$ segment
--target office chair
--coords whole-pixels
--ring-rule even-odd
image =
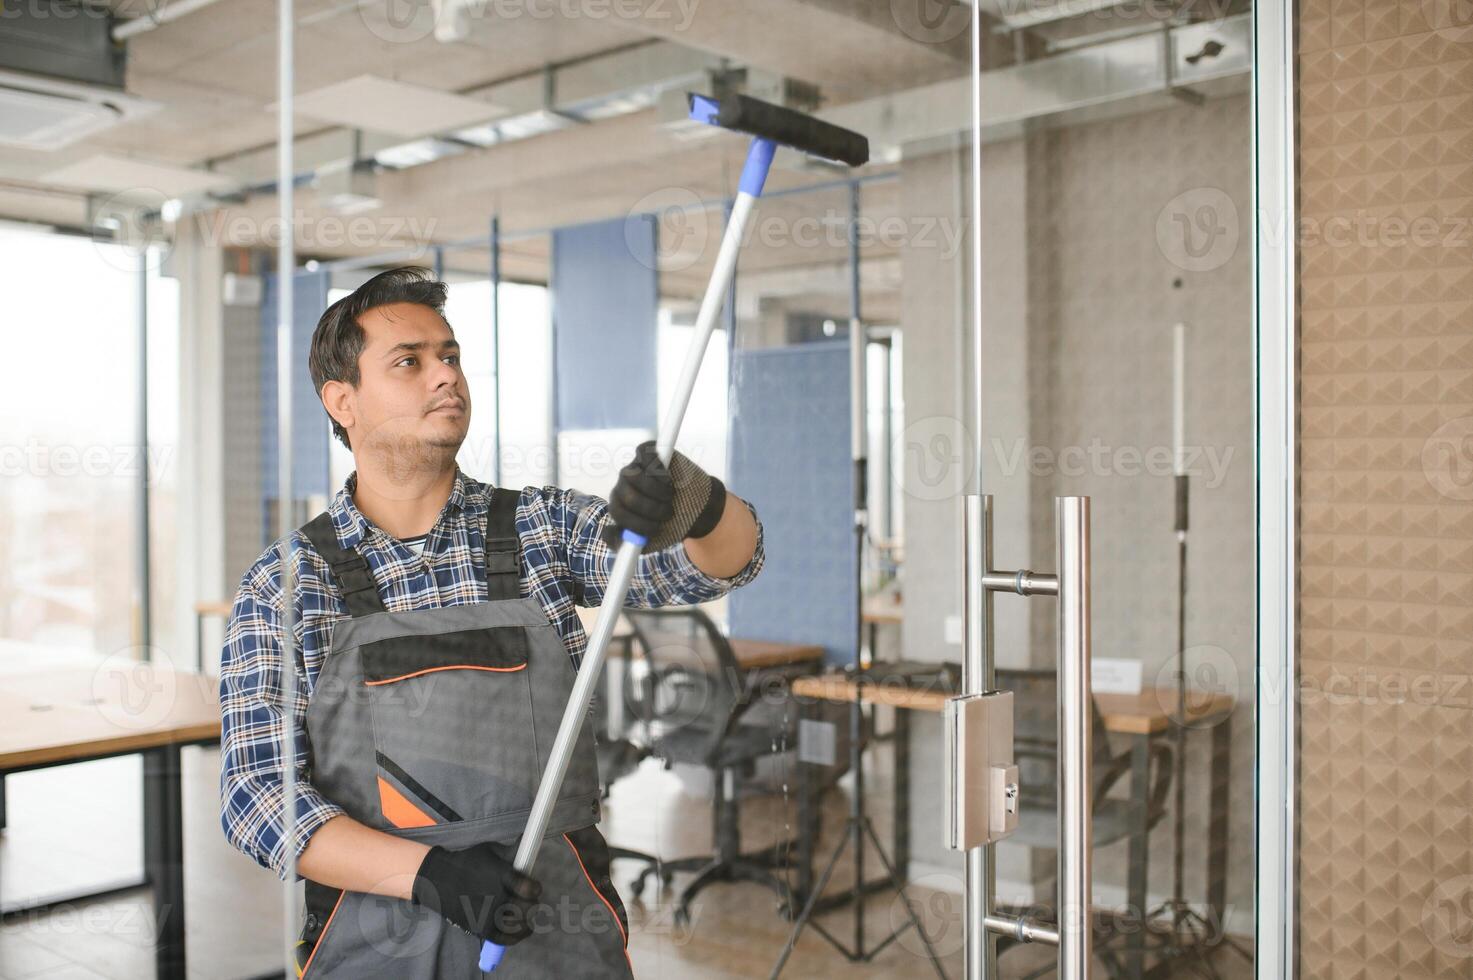
[[[696,895],[713,883],[744,881],[763,885],[777,894],[787,909],[792,901],[788,885],[775,871],[784,868],[795,841],[786,841],[755,852],[742,853],[740,844],[738,791],[742,777],[752,775],[759,760],[797,746],[798,712],[784,699],[770,697],[774,688],[785,689],[789,679],[819,670],[817,662],[745,671],[711,618],[696,606],[651,610],[624,610],[644,656],[642,677],[635,682],[633,669],[625,675],[633,688],[630,698],[639,704],[646,718],[651,750],[668,768],[678,762],[705,766],[713,776],[713,837],[717,853],[658,862],[659,872],[694,871],[697,876],[682,890],[675,915],[680,923],[689,922],[689,907]],[[635,887],[641,889],[649,868]]]
[[[1035,849],[1057,850],[1058,814],[1057,806],[1058,764],[1057,737],[1058,709],[1056,673],[1048,670],[998,669],[996,688],[1014,693],[1014,754],[1019,770],[1021,816],[1016,831],[1007,839]],[[1096,707],[1091,718],[1092,837],[1096,849],[1130,837],[1132,801],[1109,798],[1110,791],[1131,768],[1131,752],[1113,754],[1101,712]],[[1162,819],[1172,776],[1172,753],[1168,744],[1153,741],[1150,745],[1152,780],[1147,801],[1146,820],[1148,831]],[[1106,935],[1095,947],[1114,977],[1124,973],[1113,952],[1104,944],[1114,937]],[[1052,965],[1026,975],[1028,980],[1054,970]],[[1001,940],[999,950],[1014,944],[1008,940]]]
[[[647,740],[638,736],[638,728],[633,729],[637,738],[630,738],[631,726],[626,725],[623,731],[611,731],[609,707],[604,696],[594,698],[593,718],[595,733],[595,750],[602,798],[607,799],[614,783],[637,770],[641,764],[651,753]],[[666,887],[671,883],[673,869],[661,869],[658,856],[640,850],[619,846],[609,842],[608,847],[611,860],[633,861],[644,866],[634,883],[634,899],[642,901],[645,883],[649,876],[657,873]],[[630,646],[629,637],[614,640],[624,646],[622,653],[626,660],[626,680]]]

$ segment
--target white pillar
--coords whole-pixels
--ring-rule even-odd
[[[169,652],[177,664],[194,664],[195,602],[233,598],[234,582],[226,582],[224,547],[225,517],[222,384],[223,378],[222,297],[223,247],[211,238],[209,223],[186,220],[179,223],[170,264],[179,281],[179,444],[175,456],[178,471],[177,590],[172,602],[179,649]],[[202,663],[212,670],[218,653],[206,645]],[[218,631],[206,630],[207,639]]]

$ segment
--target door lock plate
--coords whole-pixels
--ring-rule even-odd
[[[1019,812],[1019,775],[1013,759],[1013,692],[1001,691],[981,694],[953,696],[947,700],[943,714],[947,764],[945,822],[945,838],[950,849],[966,850],[1005,838],[1016,829]]]

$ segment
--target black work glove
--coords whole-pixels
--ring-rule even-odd
[[[699,538],[713,531],[722,516],[726,498],[725,485],[678,451],[674,452],[668,469],[659,459],[653,440],[638,445],[633,460],[622,469],[609,501],[609,512],[614,524],[603,531],[604,541],[616,550],[620,545],[622,528],[631,530],[648,539],[645,551],[659,550],[690,537]]]
[[[412,897],[415,904],[431,909],[453,924],[479,938],[505,946],[517,943],[531,934],[530,911],[541,896],[542,886],[539,882],[518,872],[493,843],[486,842],[457,851],[433,845],[423,860],[412,887]]]

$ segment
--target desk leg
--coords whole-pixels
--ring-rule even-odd
[[[892,850],[895,871],[902,882],[909,883],[909,828],[910,710],[897,706],[894,711],[892,750],[894,754],[893,846]]]
[[[1149,786],[1150,736],[1134,736],[1131,754],[1130,802],[1131,806],[1128,881],[1128,907],[1124,917],[1129,929],[1126,946],[1126,975],[1132,980],[1140,980],[1144,973],[1145,945],[1144,921],[1146,913],[1149,834],[1147,813]]]
[[[789,911],[790,915],[796,918],[798,910],[806,903],[813,886],[813,853],[820,827],[819,810],[819,801],[815,799],[814,787],[816,766],[803,761],[800,752],[797,764],[798,802],[798,885],[793,906]],[[814,718],[815,712],[810,702],[805,698],[800,705],[800,730],[803,720]]]
[[[5,791],[5,778],[3,774],[0,774],[0,830],[4,830],[7,825],[7,809]]]
[[[1217,930],[1214,942],[1227,932],[1225,920],[1228,838],[1231,729],[1232,719],[1230,715],[1213,729],[1211,748],[1208,845],[1207,888],[1207,905],[1212,927]]]
[[[153,890],[156,938],[156,976],[162,980],[182,980],[185,976],[185,908],[184,904],[181,751],[178,745],[169,745],[144,752],[143,820],[144,824],[144,861],[147,878]]]

